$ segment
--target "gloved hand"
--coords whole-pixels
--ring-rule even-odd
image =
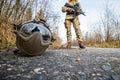
[[[74,9],[72,8],[67,8],[67,12],[72,13],[74,12]]]

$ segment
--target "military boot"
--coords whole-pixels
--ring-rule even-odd
[[[83,43],[82,42],[79,44],[79,48],[84,49],[85,49],[85,47]]]
[[[66,48],[70,49],[71,47],[71,42],[68,42],[67,47]]]

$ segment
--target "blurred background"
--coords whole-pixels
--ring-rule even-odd
[[[15,36],[13,32],[13,25],[12,27],[11,23],[23,23],[30,20],[34,19],[38,19],[40,18],[46,20],[50,27],[53,33],[55,38],[58,39],[49,47],[52,48],[58,49],[66,45],[67,40],[66,35],[66,30],[64,25],[65,17],[66,13],[62,13],[61,9],[68,0],[0,0],[0,48],[8,46],[15,46]],[[120,5],[120,1],[118,0],[78,0],[80,3],[82,7],[84,12],[85,12],[86,16],[80,15],[79,17],[81,26],[80,24],[80,26],[82,33],[84,42],[86,46],[93,47],[107,47],[120,48],[120,10],[119,12]],[[73,26],[72,29],[72,37],[73,41],[72,44],[73,46],[77,46],[77,42]]]

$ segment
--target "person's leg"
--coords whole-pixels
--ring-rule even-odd
[[[71,21],[69,20],[65,20],[65,25],[67,32],[67,44],[68,42],[67,48],[70,48],[71,46],[72,37],[71,30]]]
[[[76,17],[73,21],[73,26],[75,30],[76,35],[78,42],[80,48],[85,48],[82,42],[83,42],[82,38],[82,34],[80,28],[80,23],[78,17]]]

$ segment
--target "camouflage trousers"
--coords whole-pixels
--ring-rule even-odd
[[[80,28],[80,23],[78,17],[77,17],[73,19],[66,19],[65,22],[65,26],[67,30],[67,42],[70,43],[71,43],[72,39],[71,29],[71,25],[72,23],[74,28],[76,35],[79,45],[82,41],[82,36]]]

